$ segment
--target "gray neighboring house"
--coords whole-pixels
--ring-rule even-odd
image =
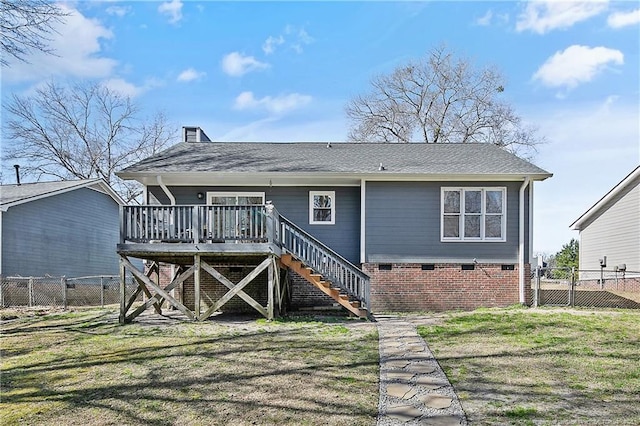
[[[626,265],[626,271],[640,272],[640,165],[628,175],[575,221],[570,227],[579,231],[579,270],[598,270],[600,266],[600,259],[607,258],[607,269],[612,270],[622,265]]]
[[[310,235],[364,271],[370,278],[370,298],[367,302],[372,311],[471,309],[482,306],[501,306],[529,302],[532,237],[533,182],[550,178],[551,174],[495,145],[487,144],[279,143],[205,142],[209,138],[192,136],[164,151],[116,173],[122,178],[135,180],[146,186],[147,203],[187,209],[214,206],[273,203],[278,212],[299,229],[298,233]],[[207,256],[217,262],[215,244],[186,244],[194,240],[187,238],[162,247],[165,261],[174,247],[186,269]],[[123,255],[134,254],[139,257],[160,258],[153,246],[134,232],[150,232],[127,229],[118,251]],[[135,220],[135,214],[155,214],[151,206],[147,212],[131,214],[124,222]],[[192,234],[200,235],[203,231],[193,228]],[[283,254],[293,249],[282,246]],[[188,260],[194,252],[196,261]]]
[[[118,257],[115,251],[119,236],[119,207],[125,203],[102,179],[28,183],[0,186],[0,274],[4,276],[59,276],[76,277],[98,275],[118,275]]]

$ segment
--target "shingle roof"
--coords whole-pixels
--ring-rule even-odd
[[[419,143],[403,144],[377,143],[332,143],[329,148],[326,143],[273,143],[218,142],[214,143],[180,143],[158,154],[141,161],[119,172],[119,176],[129,178],[141,173],[207,172],[244,173],[311,173],[378,174],[381,163],[387,174],[419,174],[442,175],[459,174],[463,175],[502,174],[539,175],[552,176],[548,172],[494,145],[488,144],[423,144]]]
[[[19,204],[69,191],[87,186],[100,185],[106,190],[106,185],[102,179],[86,179],[82,180],[41,182],[5,185],[0,185],[0,206],[3,210],[13,205]],[[113,192],[109,191],[111,196],[118,202],[121,202]]]

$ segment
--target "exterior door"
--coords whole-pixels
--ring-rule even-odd
[[[256,209],[251,206],[260,206],[264,205],[264,193],[248,193],[212,192],[208,194],[209,205],[218,206],[220,207],[211,211],[211,223],[217,224],[217,228],[222,230],[223,235],[221,237],[224,239],[240,239],[250,234],[250,227],[254,225]]]

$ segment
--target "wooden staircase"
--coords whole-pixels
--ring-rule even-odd
[[[361,306],[361,302],[352,298],[338,286],[335,286],[320,273],[313,268],[304,264],[304,262],[296,258],[291,254],[287,253],[280,256],[280,261],[283,266],[293,271],[302,277],[321,291],[330,297],[350,312],[361,318],[366,318],[369,313],[367,309]]]

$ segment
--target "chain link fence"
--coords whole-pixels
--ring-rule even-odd
[[[69,278],[63,277],[2,277],[0,283],[0,308],[16,307],[52,306],[65,308],[69,306],[102,306],[119,303],[120,276],[90,276],[88,277]],[[127,299],[135,292],[137,285],[132,276],[126,276],[125,281]]]
[[[613,308],[640,309],[640,272],[636,272],[616,269],[617,270],[577,270],[570,268],[539,268],[533,271],[532,286],[533,306],[561,306],[584,307]]]

